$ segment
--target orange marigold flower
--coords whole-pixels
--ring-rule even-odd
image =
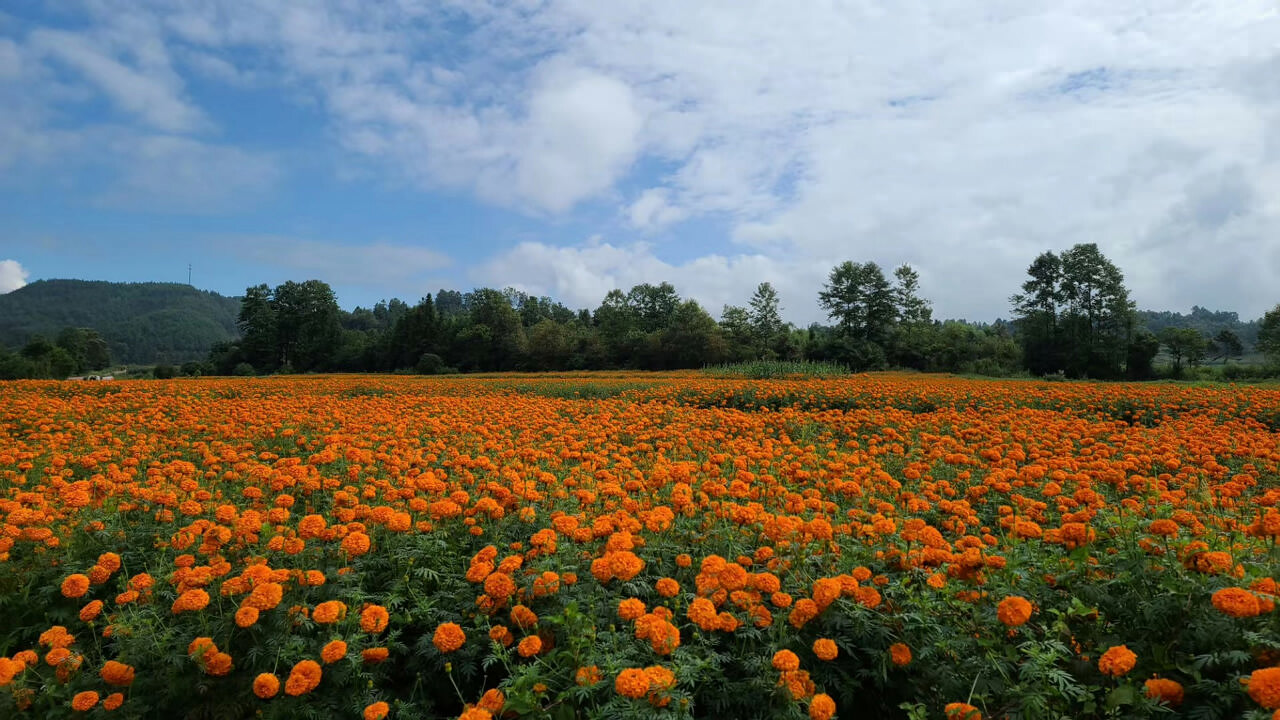
[[[912,659],[912,653],[909,647],[903,643],[894,643],[889,647],[890,658],[894,665],[901,667],[909,664]]]
[[[622,620],[633,621],[645,614],[646,610],[645,604],[640,600],[636,598],[627,598],[619,602],[617,613]]]
[[[255,679],[253,685],[253,691],[256,696],[262,699],[269,699],[275,696],[279,692],[280,682],[277,676],[271,673],[260,673]]]
[[[824,661],[830,661],[835,659],[838,655],[838,648],[836,644],[833,640],[825,638],[820,638],[815,640],[812,646],[812,650],[817,657]]]
[[[493,713],[499,712],[505,704],[505,696],[500,690],[493,688],[485,692],[477,704],[477,707]]]
[[[379,701],[371,704],[365,707],[363,713],[363,720],[384,720],[389,714],[390,708],[387,702]]]
[[[1179,682],[1162,678],[1150,678],[1144,684],[1146,697],[1171,705],[1178,705],[1182,702],[1184,695],[1184,688]]]
[[[89,579],[86,575],[77,573],[71,575],[64,579],[61,585],[61,593],[64,597],[71,598],[79,598],[86,594],[90,585]]]
[[[203,610],[209,603],[210,598],[207,592],[197,588],[182,593],[174,602],[171,609],[174,614],[178,614],[184,612]]]
[[[347,655],[348,647],[344,640],[339,639],[335,639],[324,645],[321,651],[321,659],[326,664],[331,664],[342,659]]]
[[[85,712],[91,709],[98,704],[100,695],[94,691],[84,691],[78,693],[73,697],[72,704],[72,709],[79,712]]]
[[[459,720],[492,720],[492,714],[487,710],[477,707],[467,707],[459,717]]]
[[[794,671],[799,669],[800,663],[798,656],[792,651],[784,649],[775,653],[772,659],[772,667],[780,671]]]
[[[64,647],[53,647],[45,656],[45,663],[52,667],[58,667],[72,657],[72,652],[68,649]]]
[[[670,598],[678,594],[680,590],[680,584],[675,580],[669,577],[665,577],[658,580],[655,584],[656,591],[663,597]]]
[[[1017,627],[1027,623],[1032,614],[1033,608],[1031,603],[1023,597],[1011,595],[1004,598],[997,607],[997,615],[1000,622],[1010,627]]]
[[[1136,663],[1137,656],[1124,645],[1112,647],[1105,651],[1099,660],[1098,665],[1100,672],[1115,677],[1119,677],[1128,673]]]
[[[218,648],[212,639],[207,637],[198,637],[188,644],[187,654],[193,658],[201,661],[218,652]]]
[[[829,720],[834,716],[836,709],[836,705],[833,699],[829,696],[823,693],[815,694],[810,703],[808,716],[813,720]]]
[[[341,542],[341,549],[350,556],[354,557],[362,555],[370,551],[371,543],[369,536],[362,532],[351,532]]]
[[[648,700],[650,704],[660,708],[669,705],[670,697],[668,691],[676,685],[677,680],[674,673],[670,669],[656,665],[645,668],[644,672],[648,676],[649,686]]]
[[[1266,709],[1275,709],[1280,708],[1280,667],[1271,667],[1253,671],[1249,677],[1247,683],[1247,690],[1249,697]]]
[[[629,698],[638,699],[643,697],[648,693],[650,686],[650,679],[644,670],[635,668],[621,670],[615,681],[615,690],[618,694]]]
[[[313,611],[312,618],[316,623],[323,624],[331,624],[336,622],[346,615],[347,608],[346,604],[337,600],[330,600],[318,604]]]
[[[240,607],[234,615],[234,619],[237,626],[243,628],[247,628],[253,625],[258,621],[260,614],[258,608],[249,605],[245,605]]]
[[[433,638],[433,643],[438,650],[443,653],[453,652],[462,647],[466,640],[465,634],[461,627],[455,623],[450,622],[440,624],[435,631]]]
[[[501,625],[494,625],[489,632],[489,636],[492,641],[508,648],[514,641],[514,637],[510,630],[506,627]]]
[[[386,660],[389,654],[389,650],[385,647],[375,647],[366,649],[361,651],[362,661],[367,664],[377,664]]]
[[[982,720],[982,716],[978,708],[966,703],[956,702],[945,705],[944,710],[947,720]]]
[[[487,576],[484,581],[484,587],[485,593],[497,600],[505,600],[516,593],[517,588],[516,584],[509,574],[501,572],[496,572]]]
[[[516,627],[523,630],[530,628],[537,624],[538,620],[538,616],[530,609],[523,605],[517,605],[510,611],[510,616],[511,620]]]
[[[322,675],[321,665],[312,660],[303,660],[294,665],[285,683],[285,691],[287,695],[294,696],[302,695],[313,690],[319,685]]]
[[[135,671],[132,666],[113,660],[108,660],[104,665],[100,672],[100,676],[107,684],[119,687],[124,687],[129,685],[134,681]]]
[[[218,652],[207,658],[205,666],[205,672],[212,676],[225,676],[230,672],[233,666],[232,659],[230,655],[224,652]]]
[[[125,699],[123,694],[118,692],[107,695],[102,701],[102,707],[107,711],[113,711],[121,706]]]
[[[1211,600],[1214,607],[1221,612],[1232,617],[1239,618],[1253,617],[1263,613],[1262,605],[1255,594],[1242,588],[1234,587],[1227,587],[1213,593]]]
[[[532,635],[522,639],[516,648],[521,657],[530,657],[539,653],[542,649],[542,641],[537,635]]]
[[[575,683],[580,686],[586,687],[598,683],[602,678],[600,673],[598,667],[594,666],[579,667],[575,673]]]
[[[386,629],[389,621],[389,614],[386,608],[380,605],[368,605],[362,610],[360,619],[361,629],[365,632],[373,634],[379,633]]]
[[[99,616],[103,608],[103,602],[100,600],[93,600],[82,608],[79,614],[79,618],[84,622],[91,622]]]

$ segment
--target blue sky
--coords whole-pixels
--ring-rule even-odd
[[[62,4],[15,0],[0,10],[0,293],[40,278],[185,281],[191,263],[196,286],[235,295],[251,284],[318,278],[330,283],[346,308],[393,296],[412,300],[443,287],[512,286],[590,308],[612,287],[667,280],[718,315],[725,303],[742,304],[761,280],[778,286],[788,320],[820,320],[816,294],[831,266],[844,260],[914,265],[939,317],[1001,317],[1035,254],[1094,241],[1123,269],[1139,306],[1185,310],[1195,303],[1255,317],[1275,303],[1280,264],[1280,15],[1270,0],[1213,4],[1165,0],[1153,4],[1024,0],[828,3],[481,1],[70,0]]]

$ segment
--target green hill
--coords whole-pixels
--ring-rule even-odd
[[[37,334],[52,339],[65,327],[83,327],[97,330],[109,344],[113,362],[146,364],[162,362],[173,363],[205,359],[213,344],[238,337],[236,320],[240,307],[240,300],[176,283],[122,283],[74,280],[40,280],[0,297],[0,345],[18,350]]]

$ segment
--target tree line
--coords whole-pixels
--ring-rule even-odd
[[[1012,320],[987,324],[933,319],[930,301],[922,296],[919,273],[905,263],[888,274],[875,262],[843,262],[832,269],[817,298],[832,322],[801,328],[782,320],[780,295],[769,282],[760,283],[745,304],[724,306],[718,320],[692,299],[682,298],[669,282],[610,290],[595,309],[571,309],[554,300],[511,289],[441,290],[411,306],[397,298],[347,313],[339,308],[331,288],[319,280],[247,288],[238,319],[241,339],[216,345],[203,369],[220,374],[332,371],[425,373],[618,369],[671,370],[758,359],[832,361],[857,370],[900,368],[930,372],[1143,379],[1156,376],[1155,358],[1164,350],[1175,373],[1216,354],[1226,362],[1244,354],[1241,337],[1226,329],[1211,338],[1195,328],[1166,325],[1158,335],[1145,328],[1124,284],[1123,273],[1093,244],[1080,244],[1060,253],[1044,252],[1032,262],[1020,291],[1011,298]],[[1262,320],[1254,334],[1257,351],[1280,357],[1280,305]]]
[[[332,287],[319,280],[247,287],[236,320],[240,338],[215,344],[205,360],[155,367],[155,376],[319,372],[407,372],[424,373],[622,369],[672,370],[763,359],[824,361],[843,364],[855,371],[894,368],[1004,376],[1018,374],[1106,379],[1149,379],[1162,370],[1175,378],[1214,359],[1238,371],[1247,348],[1269,357],[1271,373],[1280,365],[1280,305],[1252,323],[1241,323],[1235,313],[1214,313],[1197,306],[1190,316],[1136,311],[1119,269],[1093,244],[1080,244],[1059,253],[1045,252],[1032,261],[1019,291],[1010,298],[1011,320],[985,323],[935,319],[916,271],[905,263],[887,274],[877,263],[845,261],[832,269],[816,298],[831,322],[801,328],[782,320],[782,298],[769,282],[760,283],[743,305],[725,305],[718,319],[667,282],[610,290],[595,309],[572,309],[552,299],[512,289],[479,288],[466,293],[443,289],[411,306],[398,298],[348,312],[339,307]],[[17,353],[0,349],[0,377],[64,377],[106,367],[112,353],[100,334],[91,329],[67,327],[53,341],[37,335]]]

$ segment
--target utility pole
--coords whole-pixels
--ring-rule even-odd
[[[192,266],[189,262],[188,269],[188,285],[191,286],[192,284]]]

